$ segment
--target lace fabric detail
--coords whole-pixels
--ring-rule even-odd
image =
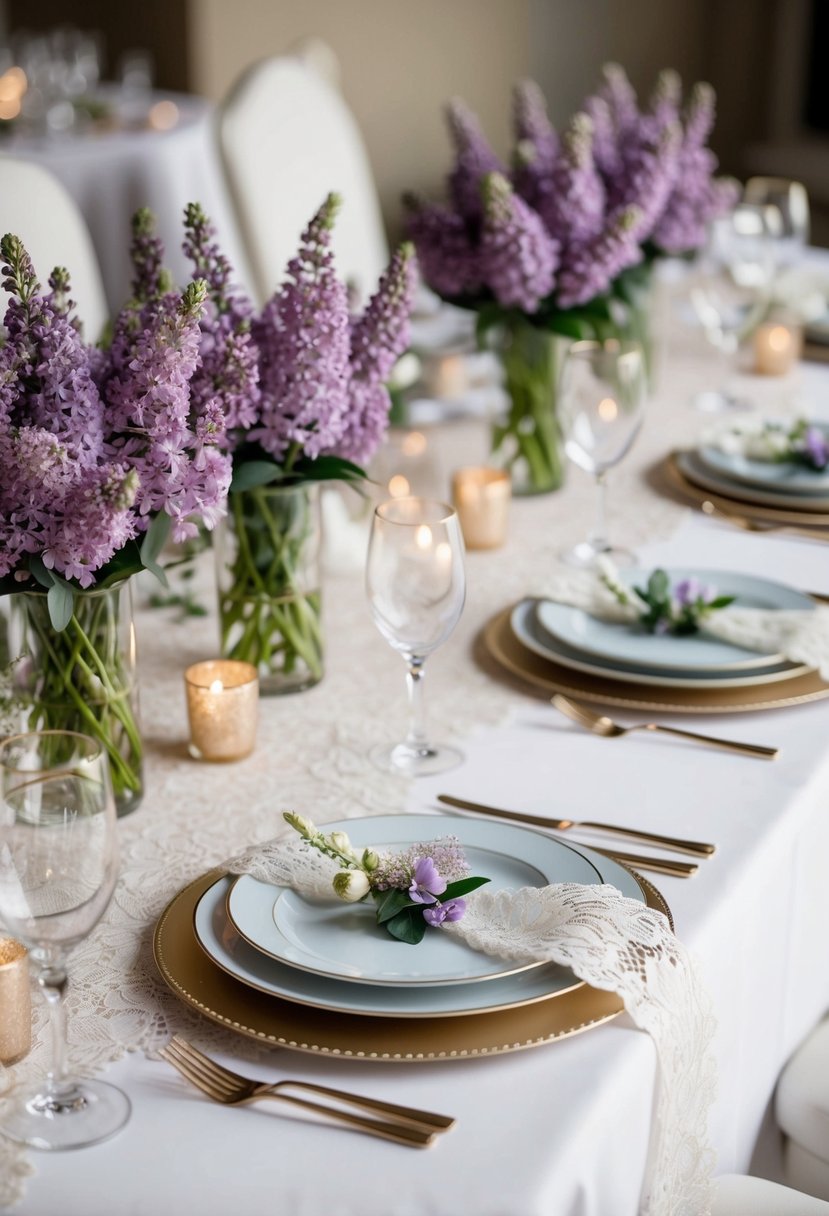
[[[618,993],[634,1023],[653,1038],[658,1060],[658,1093],[642,1205],[642,1216],[703,1216],[710,1211],[713,1155],[707,1141],[707,1115],[716,1091],[716,1074],[711,1048],[715,1024],[706,993],[683,945],[672,932],[665,915],[621,894],[614,886],[571,884],[490,892],[485,887],[469,896],[463,919],[442,928],[482,954],[523,962],[551,961],[570,968],[576,976],[595,987]],[[338,867],[335,862],[300,842],[275,840],[231,860],[226,869],[297,890],[310,896],[331,895],[331,880]]]
[[[782,654],[787,661],[807,665],[818,670],[823,679],[829,680],[829,607],[816,607],[813,611],[744,608],[730,606],[714,612],[701,624],[700,632],[744,648],[772,654]],[[581,609],[593,616],[609,622],[635,624],[639,615],[634,606],[619,603],[607,587],[592,574],[568,574],[546,581],[540,597]]]

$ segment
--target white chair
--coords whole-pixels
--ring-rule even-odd
[[[88,229],[78,206],[56,177],[40,166],[2,154],[0,158],[0,235],[11,232],[21,238],[31,257],[42,286],[46,288],[49,275],[56,266],[67,267],[71,280],[71,298],[77,302],[77,314],[83,324],[85,340],[94,341],[100,337],[109,316],[100,269]]]
[[[785,1135],[783,1170],[786,1183],[829,1201],[829,1017],[826,1017],[801,1045],[787,1064],[779,1079],[775,1099],[775,1112],[778,1125]]]
[[[261,303],[269,297],[282,279],[288,262],[296,250],[300,233],[331,190],[342,195],[343,203],[335,225],[333,243],[339,275],[354,284],[363,302],[372,292],[389,256],[376,190],[362,138],[354,119],[333,83],[330,55],[323,75],[315,65],[321,61],[320,44],[315,40],[312,53],[301,52],[302,57],[271,58],[254,65],[243,75],[219,108],[218,125],[220,152]]]
[[[829,1216],[829,1203],[798,1191],[758,1178],[734,1175],[728,1175],[715,1179],[715,1195],[710,1216]]]

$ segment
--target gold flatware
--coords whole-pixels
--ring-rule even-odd
[[[829,532],[825,529],[800,527],[792,525],[769,522],[744,516],[724,509],[709,498],[705,498],[699,504],[702,512],[712,518],[727,522],[743,530],[754,533],[778,535],[789,535],[812,540],[829,540]]]
[[[609,717],[598,713],[560,694],[556,694],[550,699],[554,707],[581,726],[602,737],[609,738],[621,737],[632,732],[643,731],[664,733],[722,749],[757,758],[774,759],[780,753],[777,748],[734,741],[655,723],[622,726]]]
[[[591,844],[590,849],[610,859],[637,870],[645,870],[670,876],[684,878],[693,876],[698,872],[699,864],[666,858],[648,857],[642,855],[608,850]]]
[[[230,1106],[243,1105],[264,1098],[278,1098],[376,1136],[412,1147],[427,1147],[433,1143],[437,1134],[448,1130],[456,1123],[453,1118],[369,1098],[309,1082],[286,1079],[272,1083],[258,1082],[223,1067],[182,1038],[177,1035],[158,1053],[187,1080],[213,1101]],[[363,1110],[389,1116],[387,1120],[370,1118],[297,1096],[286,1090],[297,1090],[323,1096],[337,1102]]]
[[[716,850],[716,845],[683,839],[660,834],[592,821],[576,821],[569,819],[557,819],[495,808],[440,793],[437,800],[446,805],[483,815],[517,822],[558,832],[564,832],[570,829],[583,829],[621,835],[628,838],[662,846],[704,858],[710,857]],[[643,863],[660,860],[643,857],[636,860]],[[686,867],[688,863],[670,862],[672,866]],[[623,855],[612,853],[621,859]]]

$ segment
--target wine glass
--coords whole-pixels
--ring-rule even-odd
[[[460,618],[465,598],[464,548],[457,513],[446,503],[418,497],[405,497],[383,502],[374,511],[367,559],[366,586],[374,621],[383,637],[406,661],[411,725],[405,739],[393,747],[381,746],[372,750],[371,758],[381,768],[415,776],[442,772],[463,762],[462,752],[446,745],[431,744],[425,730],[422,687],[425,659],[448,638]]]
[[[578,466],[594,475],[597,487],[597,513],[594,527],[586,539],[561,555],[565,563],[585,568],[594,567],[600,557],[606,557],[620,564],[629,564],[636,560],[629,551],[613,547],[608,538],[606,518],[606,482],[608,470],[620,462],[630,449],[641,427],[647,396],[647,381],[643,349],[636,343],[608,340],[575,342],[570,348],[563,363],[559,388],[558,416],[567,456]]]
[[[730,368],[734,368],[740,342],[750,334],[762,318],[770,301],[775,271],[775,243],[781,224],[779,213],[764,205],[740,204],[730,214],[713,222],[707,247],[701,258],[699,270],[691,290],[692,306],[710,344],[725,356]],[[716,413],[751,408],[751,404],[725,386],[717,390],[708,390],[694,397],[694,406],[703,412]]]
[[[0,1119],[0,1132],[11,1139],[42,1149],[70,1149],[96,1143],[114,1134],[130,1117],[130,1101],[120,1090],[103,1082],[74,1078],[67,1074],[64,994],[67,986],[67,954],[91,932],[109,904],[117,879],[116,815],[106,754],[92,738],[71,732],[47,731],[12,736],[0,744],[0,916],[12,934],[27,946],[50,1011],[53,1046],[52,1066],[44,1082],[14,1092]]]
[[[759,176],[748,179],[744,191],[744,199],[746,203],[771,209],[777,213],[779,228],[775,243],[775,260],[779,269],[793,266],[801,260],[805,248],[808,244],[810,228],[810,215],[807,189],[802,183],[784,178]]]

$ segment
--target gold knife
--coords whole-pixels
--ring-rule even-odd
[[[556,819],[495,808],[440,793],[438,801],[449,806],[479,814],[562,832],[572,828],[581,828],[621,835],[628,838],[658,845],[703,858],[708,858],[717,850],[715,845],[672,837],[593,821],[576,821],[569,819]]]

